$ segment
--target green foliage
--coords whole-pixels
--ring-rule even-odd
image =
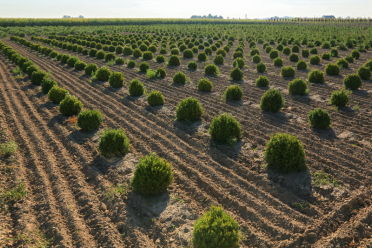
[[[298,62],[299,60],[299,56],[296,54],[292,54],[289,56],[289,60],[292,62]]]
[[[351,54],[352,57],[356,59],[359,59],[360,55],[360,54],[357,50],[353,50]]]
[[[165,57],[162,55],[158,55],[156,58],[156,62],[160,63],[164,63],[165,61]]]
[[[77,124],[83,131],[87,131],[87,132],[95,130],[97,130],[100,126],[104,118],[100,111],[96,110],[84,110],[80,112],[77,118]]]
[[[213,64],[211,64],[207,65],[204,69],[205,69],[205,74],[209,76],[217,76],[219,74],[219,70],[217,66]]]
[[[315,70],[311,71],[308,75],[308,81],[312,83],[324,83],[325,81],[324,77],[324,73],[322,71],[318,70]]]
[[[288,90],[291,95],[306,95],[307,93],[307,85],[305,81],[299,78],[293,80],[288,83]]]
[[[289,134],[283,133],[277,133],[270,138],[266,145],[264,154],[266,162],[268,163],[268,167],[283,173],[295,172],[302,171],[306,169],[305,160],[305,154],[303,146],[300,140],[295,136]]]
[[[119,72],[112,72],[109,78],[109,82],[110,86],[114,88],[118,88],[122,87],[124,83],[123,84],[124,80],[124,76],[123,73]]]
[[[48,95],[49,101],[50,99],[53,103],[58,104],[63,100],[68,93],[68,91],[66,89],[59,87],[56,85],[49,90]]]
[[[123,156],[129,152],[129,139],[124,131],[120,129],[108,129],[103,132],[100,138],[99,144],[99,148],[98,146],[100,152],[103,156],[108,158],[116,156]]]
[[[150,92],[147,98],[148,104],[153,107],[154,106],[159,106],[164,104],[164,98],[163,94],[160,91],[154,90]]]
[[[136,166],[132,180],[131,184],[134,191],[139,193],[145,196],[151,196],[160,194],[166,192],[168,187],[172,183],[173,179],[173,170],[172,166],[169,162],[153,153],[143,157]]]
[[[270,89],[266,91],[261,98],[260,105],[261,110],[265,111],[274,112],[274,113],[280,111],[284,104],[284,100],[279,90],[275,89]]]
[[[193,58],[193,51],[191,49],[187,49],[183,51],[183,57],[188,59]]]
[[[162,79],[164,79],[166,77],[166,73],[165,69],[161,68],[158,68],[156,72],[156,77]]]
[[[102,67],[98,69],[95,74],[95,78],[99,81],[108,81],[111,74],[112,73],[110,69],[106,67]]]
[[[127,68],[131,68],[129,69],[135,68],[136,64],[137,63],[133,60],[129,60],[127,64]]]
[[[319,108],[315,108],[309,112],[308,117],[311,127],[319,129],[325,129],[329,128],[331,121],[330,117],[327,111],[324,110]]]
[[[129,87],[129,92],[130,96],[135,97],[142,96],[144,93],[144,84],[138,80],[135,79],[131,81]]]
[[[173,77],[173,83],[176,84],[182,84],[182,85],[186,83],[187,79],[186,75],[182,72],[177,72]]]
[[[296,66],[298,70],[306,70],[307,69],[307,65],[305,61],[301,60],[297,63],[297,65]]]
[[[0,143],[0,156],[8,157],[16,153],[18,149],[18,144],[12,141],[8,141],[10,142]]]
[[[148,63],[144,62],[142,62],[139,66],[140,72],[145,73],[146,73],[149,68],[150,68]]]
[[[194,226],[193,236],[192,241],[194,248],[238,248],[239,246],[240,235],[239,230],[239,224],[229,215],[220,207],[212,206],[208,212],[207,212],[197,220]]]
[[[234,143],[240,139],[241,135],[241,128],[240,124],[232,115],[225,113],[221,114],[221,115],[214,117],[211,123],[209,128],[209,132],[212,138],[215,142],[221,143],[230,144]]]
[[[345,88],[352,90],[356,90],[361,86],[362,82],[358,74],[349,74],[344,78],[344,82]]]
[[[237,85],[231,85],[227,87],[224,93],[224,97],[225,101],[240,101],[242,97],[243,93],[241,88]]]
[[[314,65],[318,65],[320,62],[320,57],[316,55],[314,55],[310,57],[310,64]]]
[[[233,81],[239,81],[243,80],[243,73],[239,67],[235,67],[235,69],[234,67],[230,73],[230,76]]]
[[[241,69],[243,69],[243,68],[245,64],[244,60],[241,58],[236,58],[233,62],[233,66],[236,67],[237,67]]]
[[[252,58],[252,62],[257,64],[258,63],[262,62],[261,61],[261,57],[258,55],[254,55]],[[272,51],[270,54],[271,56]]]
[[[293,67],[289,66],[284,66],[286,67],[282,67],[281,72],[282,77],[287,78],[294,77],[295,75],[295,69],[294,71]]]
[[[70,57],[67,61],[67,65],[70,67],[74,67],[76,62],[80,61],[79,60],[78,58],[74,57]]]
[[[43,80],[47,75],[44,71],[37,71],[39,70],[32,72],[31,79],[32,84],[37,85],[41,85],[41,84]]]
[[[199,120],[200,120],[201,116],[204,111],[202,106],[201,105],[198,100],[192,97],[188,97],[180,101],[177,106],[176,110],[176,114],[177,120],[182,121],[188,121],[193,122]]]
[[[339,185],[340,183],[331,175],[323,171],[316,171],[316,172],[312,174],[312,184],[319,187],[319,186],[326,185],[331,185],[334,187],[340,186]]]
[[[214,64],[219,65],[223,65],[224,63],[224,57],[221,55],[217,55],[214,60]]]
[[[197,63],[193,61],[192,61],[188,63],[188,69],[192,71],[195,71],[197,68]]]
[[[175,67],[180,65],[180,61],[178,57],[178,56],[173,55],[171,56],[170,57],[168,62],[168,66]]]
[[[279,58],[274,59],[274,65],[277,67],[282,67],[283,65],[283,60],[282,59],[278,57]]]
[[[343,89],[339,90],[337,90],[332,92],[330,99],[330,103],[333,105],[337,106],[338,108],[345,107],[349,100],[349,98],[350,92]]]
[[[332,76],[339,75],[340,70],[337,64],[335,64],[329,63],[331,64],[327,64],[326,69],[326,74]]]
[[[42,90],[42,91],[44,94],[48,94],[49,90],[54,86],[57,86],[57,82],[49,78],[44,78],[41,84]]]
[[[269,83],[269,81],[267,77],[266,76],[262,76],[262,75],[258,77],[255,82],[257,87],[268,87]]]
[[[143,60],[152,60],[153,58],[153,53],[150,51],[146,51],[144,52],[142,58],[143,56]]]
[[[337,65],[342,68],[348,68],[349,66],[349,64],[347,60],[345,59],[340,59],[337,61]]]
[[[258,73],[264,73],[266,70],[266,65],[263,63],[258,63],[256,67]]]
[[[120,57],[121,58],[117,58],[115,61],[115,64],[118,65],[124,65],[125,61],[124,59]]]
[[[59,107],[60,112],[65,116],[70,116],[79,114],[79,113],[83,107],[83,104],[74,96],[67,94],[64,99],[60,102]]]
[[[209,80],[207,78],[203,78],[198,81],[198,90],[204,92],[209,92],[211,91],[213,87],[213,83]]]
[[[364,66],[360,67],[358,70],[358,74],[361,79],[366,80],[370,80],[371,76],[371,71],[368,67]]]
[[[85,68],[85,74],[89,76],[93,75],[97,70],[98,68],[99,67],[95,64],[88,64]]]
[[[87,65],[85,65],[87,64],[83,62],[79,60],[79,61],[76,62],[74,66],[75,70],[80,71],[84,70]]]

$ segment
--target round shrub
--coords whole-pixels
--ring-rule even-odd
[[[282,77],[287,78],[296,76],[295,75],[295,69],[294,71],[293,67],[289,66],[284,66],[286,67],[282,67],[281,72]]]
[[[176,110],[176,114],[177,120],[182,121],[188,121],[193,122],[199,120],[200,120],[202,114],[204,110],[198,100],[192,97],[188,97],[180,101],[177,106]]]
[[[230,144],[234,143],[240,139],[241,135],[241,128],[240,123],[230,114],[224,113],[220,115],[213,118],[210,125],[209,130],[212,140],[219,143]]]
[[[261,57],[258,55],[256,55],[252,57],[252,62],[257,64],[258,63],[262,62],[261,61]]]
[[[264,155],[265,159],[268,164],[268,167],[284,173],[302,171],[306,169],[305,160],[305,154],[303,146],[300,140],[295,136],[289,134],[283,133],[277,133],[270,138],[266,145]]]
[[[96,110],[84,110],[80,112],[77,118],[77,125],[84,131],[91,132],[89,131],[97,130],[100,126],[103,120],[103,116],[100,111]]]
[[[244,67],[245,63],[243,59],[242,58],[238,58],[233,61],[233,66],[236,67],[240,68],[241,69]]]
[[[351,56],[346,56],[345,59],[347,62],[352,63],[354,62],[354,58]]]
[[[307,94],[307,85],[305,81],[299,78],[293,80],[288,83],[288,90],[291,95],[303,95]]]
[[[304,49],[301,51],[302,57],[306,58],[309,57],[310,54],[309,51],[310,50]]]
[[[138,58],[142,56],[142,51],[140,49],[136,48],[133,52],[133,57]]]
[[[361,86],[362,82],[358,74],[350,74],[345,77],[344,82],[345,88],[352,90],[356,90]]]
[[[49,101],[50,99],[53,103],[58,104],[63,100],[68,93],[68,91],[66,89],[59,87],[56,85],[49,90],[48,95]]]
[[[289,60],[292,62],[298,62],[299,58],[300,57],[296,54],[292,54],[289,56]]]
[[[211,91],[213,87],[213,83],[209,80],[205,78],[203,78],[199,80],[198,85],[198,90],[204,92],[209,92]]]
[[[301,60],[297,63],[297,65],[296,66],[298,70],[306,70],[307,69],[307,65],[305,61]]]
[[[330,103],[333,105],[337,106],[338,108],[345,107],[347,104],[349,100],[349,92],[343,89],[339,90],[337,90],[332,92],[330,99]]]
[[[320,57],[316,55],[312,56],[310,58],[310,64],[314,65],[318,65],[320,62]]]
[[[220,207],[212,206],[208,212],[207,212],[197,220],[194,226],[193,236],[192,241],[194,248],[238,248],[239,246],[240,235],[239,232],[239,224],[229,215]]]
[[[111,70],[109,68],[105,67],[102,67],[98,69],[95,74],[95,78],[99,81],[108,81],[111,74]]]
[[[70,57],[67,61],[67,65],[70,67],[74,67],[76,62],[80,61],[79,60],[78,58],[74,57]]]
[[[115,64],[118,65],[124,65],[125,61],[124,59],[120,57],[121,58],[117,58],[115,61]]]
[[[127,68],[131,68],[129,69],[135,68],[136,64],[137,63],[133,60],[129,60],[127,64]]]
[[[123,156],[127,153],[129,152],[129,140],[126,134],[123,130],[119,129],[108,129],[103,132],[100,138],[99,145],[99,150],[101,154],[105,157],[109,158],[115,156]]]
[[[359,59],[360,55],[360,54],[357,50],[353,50],[351,54],[352,57],[356,59]]]
[[[318,70],[314,70],[310,72],[309,71],[308,77],[308,81],[312,83],[324,83],[325,81],[324,77],[324,73],[322,71]]]
[[[203,62],[207,60],[207,56],[205,52],[201,52],[203,53],[198,54],[198,61]]]
[[[197,68],[197,63],[193,61],[192,61],[188,63],[188,69],[192,71],[195,71]]]
[[[325,53],[322,55],[322,59],[325,60],[330,60],[331,56],[331,54],[329,53]]]
[[[173,79],[173,83],[176,84],[185,84],[187,79],[185,74],[182,72],[178,72],[174,75]]]
[[[154,90],[150,92],[147,98],[148,104],[153,107],[154,106],[159,106],[164,104],[164,98],[163,94],[160,91]]]
[[[132,48],[125,46],[123,50],[123,55],[126,56],[134,54],[133,53],[133,52]]]
[[[153,58],[153,53],[150,51],[146,51],[144,52],[142,58],[143,56],[143,60],[152,60]]]
[[[165,61],[165,57],[162,55],[158,55],[156,58],[156,62],[159,63],[164,63]]]
[[[326,74],[332,76],[339,75],[340,70],[337,64],[333,64],[331,63],[327,65],[326,68]]]
[[[178,57],[174,55],[173,55],[169,58],[168,65],[169,66],[173,66],[175,67],[180,65],[180,61]]]
[[[86,66],[86,63],[85,63],[81,61],[77,61],[75,64],[74,68],[76,69],[74,70],[80,71],[84,70]]]
[[[64,99],[60,102],[59,107],[60,112],[65,116],[70,116],[79,114],[83,106],[83,104],[74,96],[67,94]]]
[[[282,108],[284,104],[284,100],[279,90],[275,89],[270,89],[266,91],[261,98],[260,105],[261,110],[275,113],[276,112],[277,112]]]
[[[327,111],[324,110],[319,108],[315,108],[309,112],[308,117],[311,127],[319,129],[325,129],[329,128],[331,120],[330,121],[330,117]]]
[[[149,64],[145,62],[144,62],[140,64],[139,67],[140,72],[145,73],[146,73],[149,68]]]
[[[42,81],[41,85],[42,89],[42,91],[44,94],[48,94],[48,93],[53,86],[57,86],[57,82],[49,78],[44,78]]]
[[[279,52],[276,50],[272,50],[269,55],[271,59],[275,59],[276,58],[279,56]]]
[[[151,196],[158,195],[167,191],[167,189],[173,180],[173,175],[172,166],[169,162],[153,153],[143,157],[136,166],[132,180],[131,185],[134,191],[141,194],[145,196]]]
[[[358,70],[358,74],[361,79],[365,80],[369,80],[371,77],[371,72],[368,67],[362,66],[364,67],[360,67]]]
[[[274,66],[281,67],[283,66],[283,60],[282,59],[278,57],[279,58],[274,59]]]
[[[224,57],[221,55],[217,55],[214,60],[214,64],[219,65],[223,65],[224,63]]]
[[[31,76],[31,80],[32,84],[37,85],[41,85],[41,84],[43,80],[47,75],[44,71],[40,71],[39,70],[32,72]]]
[[[135,97],[142,96],[144,93],[144,84],[138,80],[135,79],[131,81],[129,85],[129,92],[130,96]]]
[[[340,59],[337,61],[337,65],[342,68],[348,68],[349,66],[349,64],[347,60],[345,59]]]
[[[85,68],[85,74],[90,76],[92,75],[97,71],[98,67],[96,64],[88,64]]]
[[[266,65],[262,63],[258,63],[256,67],[258,73],[264,73],[266,70]]]
[[[241,88],[237,85],[231,85],[227,87],[224,93],[224,97],[226,101],[237,101],[241,100],[243,93]]]
[[[243,72],[237,67],[236,67],[233,69],[232,70],[230,74],[231,79],[234,81],[239,81],[243,80]]]
[[[217,76],[219,74],[219,70],[217,66],[213,64],[210,64],[206,66],[205,69],[205,74],[209,76]]]
[[[109,78],[109,83],[111,87],[115,88],[119,88],[123,86],[124,77],[123,73],[119,72],[112,72]]]
[[[267,77],[265,76],[259,76],[256,80],[255,82],[257,87],[267,87],[269,83],[269,81]]]
[[[183,57],[189,59],[189,58],[193,58],[193,51],[191,49],[187,49],[183,51]]]
[[[165,69],[161,68],[158,68],[156,72],[156,77],[162,79],[164,79],[166,77],[166,73]]]

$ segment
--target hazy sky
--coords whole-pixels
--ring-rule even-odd
[[[174,0],[61,0],[57,1],[49,0],[0,0],[0,17],[44,17],[57,18],[66,15],[91,17],[144,18],[148,18],[152,17],[159,18],[188,18],[192,15],[206,15],[210,13],[214,15],[221,15],[225,17],[244,18],[245,14],[250,18],[261,18],[275,16],[304,16],[308,17],[321,16],[327,14],[344,17],[348,16],[355,17],[372,17],[372,0],[229,0],[225,1],[207,0],[184,0],[180,1]]]

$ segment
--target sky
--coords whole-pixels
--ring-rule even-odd
[[[77,16],[82,15],[88,18],[97,18],[101,17],[112,18],[188,18],[192,15],[221,15],[225,18],[245,18],[246,14],[248,19],[259,18],[265,18],[274,16],[311,17],[318,17],[324,15],[334,15],[337,17],[372,17],[372,0],[230,0],[226,1],[208,0],[185,0],[181,1],[173,0],[61,0],[57,1],[53,0],[0,0],[0,18],[17,17],[44,18],[59,18],[64,15]]]

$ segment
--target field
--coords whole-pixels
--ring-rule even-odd
[[[213,205],[221,206],[240,226],[240,247],[370,247],[372,232],[371,182],[372,134],[372,77],[361,79],[361,87],[346,92],[349,100],[346,106],[339,108],[329,102],[332,92],[345,88],[344,82],[349,74],[358,74],[363,68],[372,73],[372,26],[366,22],[292,23],[160,23],[74,26],[18,26],[3,22],[0,32],[6,34],[0,41],[0,156],[0,247],[192,247],[194,222]],[[40,83],[33,79],[21,65],[30,60],[36,68],[80,100],[85,109],[98,109],[105,118],[98,130],[83,133],[78,126],[76,114],[67,117],[61,114],[59,106],[51,101],[41,90]],[[165,193],[148,198],[134,192],[131,182],[137,164],[142,157],[153,152],[173,165],[174,179]],[[266,144],[275,133],[287,133],[298,137],[304,147],[306,169],[300,172],[282,173],[269,168],[264,156]],[[208,131],[213,118],[222,113],[229,113],[241,124],[241,137],[227,145],[214,142]],[[130,150],[123,156],[104,157],[98,148],[101,134],[108,128],[123,129],[130,140]],[[77,60],[124,74],[124,83],[117,88],[76,67]],[[177,103],[188,96],[197,99],[204,109],[200,120],[189,122],[176,120]],[[276,113],[263,111],[260,106],[260,98],[268,89],[277,89],[284,98],[284,106]],[[321,131],[309,125],[308,113],[315,108],[327,110],[331,120],[331,127]],[[304,95],[292,95],[287,84],[298,77],[306,82],[307,90]],[[224,98],[225,89],[233,84],[242,89],[242,100],[228,101]],[[135,97],[130,95],[128,87],[133,78],[143,82],[146,94]],[[164,95],[164,105],[150,107],[146,96],[155,89]],[[232,80],[230,75],[237,57],[243,61],[243,80]],[[219,54],[224,64],[217,65],[218,75],[206,75],[204,67],[213,63]],[[215,85],[210,92],[201,92],[197,86],[201,78],[209,79]],[[308,82],[308,75],[316,69],[324,73],[324,83]],[[186,84],[174,83],[173,76],[180,71],[186,75]],[[258,87],[255,80],[260,76],[268,77],[268,87]],[[282,67],[292,66],[295,76],[282,77]],[[337,64],[338,75],[326,74],[328,64]],[[179,58],[180,66],[172,66],[167,63],[172,56]],[[156,74],[157,68],[163,68],[166,75],[163,79]],[[306,63],[307,69],[297,69],[299,59]],[[140,72],[140,63],[148,63],[149,69]],[[275,56],[282,59],[283,66],[274,65]],[[266,65],[261,73],[256,69],[259,63]],[[135,61],[135,68],[128,67],[128,61]],[[193,60],[197,69],[190,69],[189,64]],[[141,51],[141,56],[135,57],[132,51]],[[348,68],[342,67],[340,60],[346,61]]]

